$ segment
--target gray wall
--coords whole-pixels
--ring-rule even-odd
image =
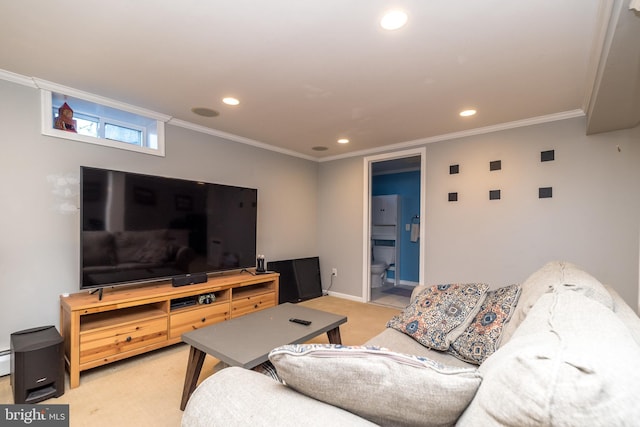
[[[52,194],[54,187],[46,178],[52,175],[78,175],[80,165],[100,167],[258,188],[258,252],[266,255],[268,260],[317,255],[317,213],[318,163],[288,156],[203,134],[170,125],[166,127],[166,158],[44,136],[40,132],[40,95],[36,89],[0,80],[0,131],[3,152],[0,158],[0,193],[2,197],[0,255],[0,350],[8,349],[10,332],[51,323],[59,327],[59,294],[78,291],[79,215],[61,213],[58,206],[65,200]],[[77,205],[77,196],[71,201]]]
[[[361,157],[315,163],[168,125],[165,158],[43,136],[40,132],[40,96],[36,89],[0,80],[0,123],[3,153],[0,157],[0,193],[2,197],[0,256],[0,350],[7,349],[11,331],[59,322],[59,294],[78,291],[78,262],[79,214],[64,214],[57,208],[63,200],[55,194],[47,176],[77,174],[81,165],[93,166],[259,188],[258,251],[271,260],[320,255],[324,288],[329,287],[331,267],[339,268],[331,291],[358,299],[362,297],[363,283],[362,271],[364,163]],[[422,221],[427,233],[426,282],[485,281],[497,286],[521,281],[547,260],[564,259],[581,265],[598,278],[614,286],[632,307],[637,308],[640,223],[640,128],[592,136],[584,136],[585,119],[574,119],[426,145],[427,155],[426,221]],[[540,150],[556,149],[556,161],[544,165],[539,162]],[[544,200],[537,199],[538,186],[553,186],[554,198]],[[501,188],[503,200],[489,202],[488,189]],[[503,161],[503,171],[489,173],[488,162],[499,159]],[[461,173],[457,176],[448,175],[449,164],[460,163]],[[446,202],[448,191],[459,191],[460,202]]]
[[[363,212],[363,194],[364,190],[363,171],[363,158],[349,158],[321,164],[319,176],[318,227],[319,250],[322,284],[324,289],[331,287],[330,291],[360,299],[362,295]],[[338,269],[338,276],[331,281],[331,270],[334,267]]]
[[[638,304],[638,282],[640,206],[640,128],[590,136],[585,136],[585,119],[578,118],[425,145],[427,151],[426,188],[423,192],[426,198],[426,264],[425,279],[428,284],[461,281],[483,281],[495,287],[524,281],[528,275],[548,261],[559,259],[578,264],[604,283],[611,284],[635,310]],[[319,177],[319,246],[324,268],[337,267],[340,273],[334,281],[332,291],[357,298],[362,296],[362,233],[364,173],[362,157],[321,163]],[[540,163],[540,151],[555,149],[555,162]],[[553,199],[538,199],[538,187],[553,186]],[[489,201],[489,189],[502,189],[502,200]],[[493,160],[502,160],[502,171],[489,172],[489,163]],[[449,175],[450,164],[460,164],[461,174]],[[459,192],[459,202],[447,202],[447,193]]]

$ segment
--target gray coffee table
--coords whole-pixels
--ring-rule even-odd
[[[285,303],[280,305],[183,334],[182,340],[191,345],[180,409],[184,410],[191,394],[195,390],[205,357],[208,354],[231,366],[236,366],[251,369],[267,361],[269,352],[280,345],[303,343],[326,332],[330,343],[341,344],[339,326],[347,321],[347,317],[321,311],[290,303]],[[312,321],[309,326],[289,322],[290,317]]]

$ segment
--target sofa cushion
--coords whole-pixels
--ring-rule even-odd
[[[554,289],[558,291],[568,291],[582,294],[587,297],[600,303],[609,309],[614,309],[613,299],[603,284],[594,277],[576,265],[566,262],[562,264],[562,279],[559,283],[554,284]]]
[[[406,426],[411,425],[433,426],[452,425],[471,401],[482,379],[475,368],[461,368],[442,365],[426,358],[396,353],[389,350],[370,347],[354,347],[320,344],[304,345],[287,345],[273,350],[269,356],[279,375],[289,387],[316,399],[350,411],[380,425]]]
[[[503,334],[502,343],[506,344],[541,295],[556,290],[580,293],[599,302],[609,308],[613,308],[613,300],[604,286],[595,278],[572,263],[561,261],[552,261],[547,263],[528,277],[522,284],[522,291],[517,305],[511,320],[505,327]]]
[[[427,288],[417,295],[407,307],[399,315],[394,316],[386,326],[400,331],[410,336],[425,346],[442,351],[447,350],[454,339],[462,333],[478,311],[489,286],[485,284],[470,283],[472,284],[448,284],[438,285]]]
[[[471,363],[480,364],[496,351],[500,342],[504,326],[509,322],[512,313],[517,303],[521,287],[516,284],[489,291],[479,311],[471,323],[460,336],[455,339],[448,350],[449,353],[460,359]]]
[[[632,425],[640,418],[640,406],[637,401],[640,390],[640,371],[638,365],[640,349],[623,323],[613,312],[597,301],[577,292],[555,291],[540,297],[518,329],[511,340],[485,361],[479,368],[483,375],[483,382],[476,396],[459,421],[460,426],[547,426],[551,425],[574,426],[586,426]]]
[[[455,357],[448,353],[425,347],[409,336],[392,328],[386,328],[386,329],[366,342],[365,345],[386,348],[399,353],[409,354],[424,357],[445,365],[450,366],[473,368],[477,368],[477,364],[471,364]]]

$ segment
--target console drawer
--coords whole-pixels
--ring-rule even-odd
[[[204,305],[196,309],[186,309],[176,313],[172,313],[170,317],[170,326],[169,339],[179,337],[184,333],[229,319],[228,306],[228,301],[223,304]]]
[[[267,293],[265,294],[245,297],[232,300],[232,310],[231,317],[237,317],[256,311],[257,311],[271,307],[276,306],[275,293]]]
[[[160,318],[141,321],[83,332],[80,335],[80,364],[85,363],[104,358],[167,340],[167,320],[165,316]]]

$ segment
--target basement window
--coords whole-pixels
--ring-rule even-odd
[[[42,133],[49,136],[160,156],[164,156],[164,125],[169,117],[122,103],[72,89],[59,87],[51,83],[37,81],[41,89],[42,115]],[[49,90],[51,86],[56,86],[53,90]]]

